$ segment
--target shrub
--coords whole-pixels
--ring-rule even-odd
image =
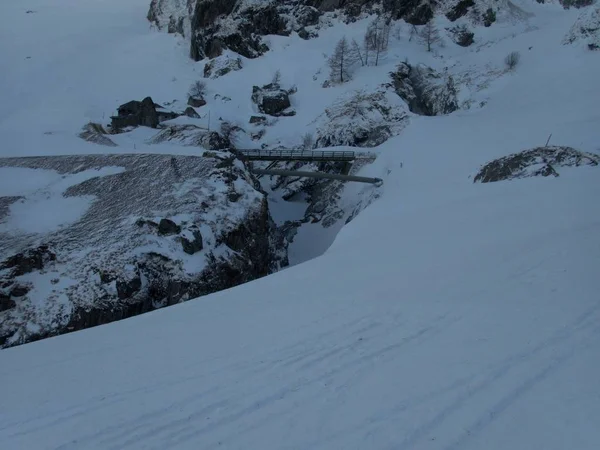
[[[190,97],[197,98],[203,98],[206,93],[206,83],[200,80],[195,82],[191,85],[188,93]]]
[[[514,70],[519,63],[520,59],[520,53],[515,51],[508,54],[505,59],[505,63],[507,67],[507,69],[511,71]]]

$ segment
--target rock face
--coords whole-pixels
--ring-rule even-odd
[[[0,159],[0,166],[31,171],[31,177],[46,176],[60,180],[60,191],[53,181],[35,193],[14,197],[0,197],[0,213],[0,253],[6,257],[0,264],[0,346],[11,346],[50,336],[110,322],[177,303],[264,276],[287,264],[286,241],[272,222],[264,194],[256,189],[256,181],[231,153],[211,152],[199,157],[156,155],[101,155]],[[12,210],[26,208],[30,216],[35,217],[35,207],[43,208],[43,201],[72,206],[63,210],[76,209],[78,217],[56,217],[62,223],[41,225],[20,219]]]
[[[289,35],[296,31],[302,38],[307,39],[316,34],[321,15],[325,12],[338,10],[351,21],[363,12],[372,12],[379,9],[389,13],[393,20],[404,19],[407,23],[415,25],[425,25],[433,16],[436,3],[427,0],[379,1],[355,0],[267,0],[260,2],[249,0],[152,0],[147,18],[160,29],[184,35],[190,41],[190,57],[197,61],[206,57],[213,58],[220,56],[227,48],[247,58],[256,58],[269,50],[261,37],[267,35]]]
[[[446,17],[453,22],[462,17],[466,15],[471,7],[475,6],[474,0],[460,0],[446,13]]]
[[[574,24],[563,40],[563,44],[567,45],[581,42],[590,50],[600,50],[600,3],[598,5],[582,10]]]
[[[405,63],[400,63],[396,71],[391,74],[396,93],[408,104],[410,111],[416,114],[428,116],[432,116],[448,114],[458,109],[457,90],[453,80],[451,76],[445,76],[422,64],[415,66]]]
[[[290,116],[295,115],[295,111],[289,110],[291,106],[290,97],[291,92],[283,89],[276,83],[272,83],[261,87],[253,85],[252,100],[258,107],[258,109],[261,113],[273,116]]]
[[[131,127],[143,126],[155,128],[159,125],[159,115],[156,110],[156,106],[151,97],[147,97],[141,101],[131,101],[122,105],[118,109],[118,115],[111,117],[112,121],[111,127],[115,130]]]
[[[386,90],[381,89],[374,92],[368,92],[360,91],[345,93],[332,104],[319,119],[321,123],[317,131],[316,142],[316,148],[336,146],[367,147],[374,147],[381,144],[391,137],[398,134],[409,123],[405,103],[393,93]]]
[[[559,176],[557,168],[561,167],[596,166],[600,163],[600,156],[595,154],[582,152],[569,147],[550,146],[536,148],[507,156],[493,161],[483,166],[475,176],[474,181],[483,183],[539,176]]]

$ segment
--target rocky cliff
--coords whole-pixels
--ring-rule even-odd
[[[201,157],[154,155],[103,155],[0,159],[0,172],[5,180],[11,180],[10,188],[0,200],[0,254],[9,256],[0,262],[0,345],[9,346],[118,320],[227,288],[267,275],[287,264],[286,242],[271,220],[265,196],[242,163],[227,152],[207,152]]]

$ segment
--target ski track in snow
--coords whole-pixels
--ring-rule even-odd
[[[245,124],[254,110],[249,100],[252,85],[268,82],[275,69],[281,69],[283,83],[299,85],[291,101],[298,114],[268,129],[268,140],[293,145],[330,103],[344,92],[389,81],[388,74],[404,57],[471,77],[472,100],[487,105],[443,117],[412,117],[403,133],[374,150],[379,157],[359,174],[384,178],[382,196],[341,229],[330,248],[318,258],[233,289],[123,321],[6,350],[0,351],[0,449],[252,449],[557,450],[596,450],[600,444],[600,302],[596,280],[600,266],[600,168],[561,169],[560,177],[473,185],[472,177],[480,165],[498,157],[543,144],[551,132],[553,143],[599,153],[598,56],[577,45],[560,44],[580,12],[551,4],[515,1],[535,15],[524,21],[476,28],[476,47],[464,49],[449,43],[436,54],[427,54],[417,42],[395,41],[382,67],[360,69],[349,84],[322,90],[325,53],[340,36],[360,37],[367,21],[321,29],[317,40],[268,36],[273,51],[255,60],[244,60],[244,69],[207,82],[210,113]],[[0,5],[0,54],[7,70],[0,70],[0,87],[8,93],[0,108],[2,156],[120,152],[197,154],[197,148],[144,144],[154,131],[143,129],[113,137],[120,147],[110,148],[84,142],[76,136],[85,122],[110,115],[119,103],[151,94],[157,103],[184,97],[190,83],[201,75],[204,63],[189,62],[184,44],[173,36],[150,30],[145,20],[149,0],[72,0],[52,9],[40,0],[30,0]],[[4,192],[32,197],[56,180],[52,172],[28,174],[10,169],[14,180],[0,180]],[[513,49],[523,53],[515,73],[503,73],[503,58]],[[314,228],[303,229],[295,254],[308,255]],[[297,218],[296,204],[276,219]],[[230,102],[213,101],[218,92],[227,92]],[[59,199],[63,189],[51,191]]]

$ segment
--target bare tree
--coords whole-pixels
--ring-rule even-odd
[[[305,150],[312,150],[314,146],[314,137],[312,133],[305,133],[302,137],[302,149]]]
[[[366,61],[368,66],[368,55],[371,54],[374,59],[374,65],[377,66],[381,58],[384,57],[388,47],[391,28],[391,21],[389,17],[379,15],[375,18],[368,27],[365,34],[365,52],[367,55]]]
[[[339,40],[335,47],[333,55],[330,57],[328,62],[331,70],[331,80],[334,82],[338,82],[342,83],[348,81],[351,76],[351,67],[357,62],[358,57],[349,44],[347,39],[344,37]]]
[[[352,41],[351,47],[352,45],[352,51],[355,53],[359,60],[361,64],[361,66],[365,66],[367,61],[366,60],[363,56],[363,52],[361,50],[360,46],[357,41],[354,38]]]
[[[275,72],[272,79],[272,84],[277,85],[279,85],[281,81],[281,72],[279,69],[275,71]]]
[[[420,30],[419,37],[422,43],[427,46],[427,51],[430,53],[433,45],[441,42],[441,37],[432,20],[431,20]]]
[[[516,51],[513,51],[507,55],[505,59],[505,63],[507,67],[507,69],[511,71],[514,70],[520,61],[520,53]]]
[[[201,98],[205,95],[206,91],[206,83],[200,80],[195,82],[191,85],[189,90],[188,93],[189,96],[195,98]]]

